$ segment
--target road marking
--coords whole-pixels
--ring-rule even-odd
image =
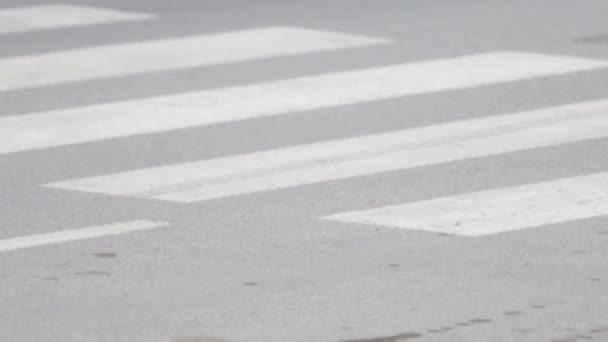
[[[170,225],[165,222],[138,220],[137,221],[121,222],[107,225],[95,226],[79,229],[59,231],[50,233],[26,236],[0,240],[0,252],[10,251],[20,249],[60,243],[78,240],[96,238],[133,232],[161,228]]]
[[[325,219],[356,223],[470,236],[480,236],[519,230],[595,217],[608,214],[608,173],[595,174],[552,181],[447,197],[383,207],[374,209],[341,213],[325,217]]]
[[[26,32],[100,24],[128,21],[148,20],[156,18],[156,16],[149,14],[128,12],[102,8],[80,6],[64,4],[49,4],[24,7],[0,9],[0,34],[4,34]]]
[[[446,123],[373,135],[298,146],[253,153],[104,175],[58,182],[47,186],[72,190],[180,202],[190,202],[292,187],[326,181],[431,165],[435,164],[537,148],[608,136],[608,101],[599,101],[544,109],[513,114]]]
[[[262,117],[283,115],[323,108],[460,88],[464,88],[605,67],[608,62],[575,58],[511,52],[497,52],[435,61],[396,65],[377,68],[336,73],[250,85],[210,90],[150,99],[130,101],[34,114],[0,118],[0,154],[31,150],[121,137],[125,137]]]
[[[166,71],[175,69],[215,65],[267,58],[358,47],[389,42],[384,39],[347,35],[337,33],[286,27],[264,28],[187,37],[69,50],[36,55],[23,56],[0,59],[0,90],[9,90],[29,87],[55,85],[59,83],[128,75],[140,73]]]

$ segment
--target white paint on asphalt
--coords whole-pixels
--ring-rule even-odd
[[[608,66],[608,62],[604,61],[567,57],[511,52],[496,52],[485,54],[335,73],[242,86],[231,87],[141,100],[137,100],[72,109],[0,118],[0,154],[31,150],[121,137],[125,137],[255,118],[300,113],[310,110],[447,90],[458,89],[580,71]]]
[[[55,232],[11,238],[10,239],[0,240],[0,252],[16,250],[26,248],[55,244],[72,241],[86,239],[98,238],[106,236],[122,234],[132,232],[161,228],[170,225],[165,222],[138,220],[132,221],[116,223],[105,225],[88,227],[79,229],[59,231]]]
[[[0,9],[0,34],[27,32],[99,24],[103,24],[126,21],[146,20],[155,18],[157,16],[148,14],[128,12],[110,9],[64,4],[48,4],[24,7]]]
[[[347,212],[325,217],[326,219],[356,223],[470,236],[480,236],[525,229],[601,216],[608,215],[608,173],[595,174],[539,183],[428,200],[389,206],[368,210]]]
[[[55,85],[60,83],[129,75],[140,73],[166,71],[175,69],[208,66],[281,56],[304,54],[315,52],[351,48],[389,42],[383,39],[348,35],[337,33],[286,27],[271,27],[273,28],[257,29],[159,40],[79,49],[41,54],[0,59],[0,91],[20,88]]]
[[[333,180],[474,158],[549,146],[608,136],[608,101],[598,101],[463,121],[452,122],[379,134],[226,157],[71,180],[61,181],[47,186],[79,191],[137,197],[179,202],[190,202],[291,187]]]

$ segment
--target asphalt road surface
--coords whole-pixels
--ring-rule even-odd
[[[15,342],[326,342],[489,342],[537,342],[608,341],[608,3],[604,0],[311,0],[307,1],[257,0],[76,0],[67,2],[2,0],[0,8],[0,341]]]

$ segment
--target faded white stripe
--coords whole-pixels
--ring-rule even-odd
[[[156,199],[179,202],[190,202],[297,186],[301,185],[442,163],[548,146],[608,136],[608,101],[598,101],[499,116],[448,123],[367,136],[312,144],[220,158],[64,181],[48,185],[53,187],[81,191]]]
[[[332,215],[324,218],[333,220],[398,228],[429,231],[470,236],[480,236],[525,229],[606,215],[608,215],[608,173],[588,175],[540,183],[434,199],[424,201],[388,206],[375,209],[349,212]]]
[[[608,62],[576,58],[512,52],[496,52],[485,54],[336,73],[243,86],[203,91],[157,98],[93,106],[82,108],[0,118],[0,154],[59,146],[111,138],[124,137],[268,116],[282,115],[335,106],[346,105],[411,95],[492,84],[599,68],[607,66]]]
[[[63,51],[37,55],[23,56],[0,59],[0,90],[8,90],[27,87],[54,85],[58,83],[130,75],[140,73],[164,71],[182,68],[197,67],[274,57],[350,48],[388,42],[381,39],[347,35],[336,33],[286,27],[271,27],[273,28],[258,29],[149,41]]]
[[[0,240],[0,252],[16,250],[26,248],[55,244],[77,240],[97,238],[101,237],[160,228],[168,226],[168,223],[163,222],[139,220],[135,221],[123,222],[71,230],[58,231],[50,233],[18,237],[2,240]]]
[[[64,4],[47,4],[24,7],[0,9],[0,34],[4,34],[25,32],[72,27],[128,21],[146,20],[155,18],[155,15],[122,11],[110,9]]]

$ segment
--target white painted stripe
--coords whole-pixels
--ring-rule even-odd
[[[0,59],[0,90],[8,90],[27,87],[51,85],[64,82],[88,80],[105,77],[124,76],[140,73],[164,71],[183,68],[207,66],[274,57],[350,48],[388,42],[387,40],[328,32],[286,27],[272,27],[274,28],[256,29],[179,38],[175,38],[55,52],[46,54],[23,56]]]
[[[272,150],[261,152],[138,170],[87,178],[64,181],[48,185],[52,187],[81,191],[181,202],[191,202],[249,193],[292,187],[301,185],[442,163],[548,146],[608,136],[608,101],[599,101],[464,121],[453,122],[380,134]]]
[[[138,220],[136,221],[122,222],[111,224],[71,230],[67,230],[35,235],[26,236],[0,240],[0,252],[10,251],[20,249],[55,244],[77,240],[97,238],[107,236],[166,227],[169,224],[165,222]]]
[[[540,183],[434,199],[367,210],[341,213],[325,217],[326,219],[356,223],[470,236],[479,236],[525,229],[606,215],[608,215],[608,172]]]
[[[48,4],[46,5],[38,5],[26,7],[0,9],[0,34],[14,33],[54,29],[89,25],[110,23],[126,21],[146,20],[155,18],[155,15],[146,14],[121,11],[110,9],[61,4]]]
[[[460,88],[464,88],[605,67],[608,62],[576,58],[509,52],[497,52],[456,58],[336,73],[243,86],[203,91],[157,98],[93,106],[82,108],[0,118],[0,154],[59,146],[111,138],[124,137],[261,117],[281,115],[329,107]]]

